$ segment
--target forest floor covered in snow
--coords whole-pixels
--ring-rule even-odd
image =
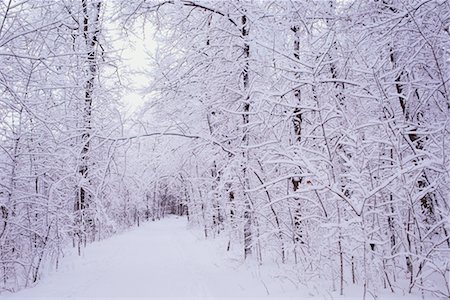
[[[161,221],[146,223],[139,228],[135,228],[105,240],[88,245],[81,257],[71,248],[62,260],[59,269],[47,272],[36,286],[21,291],[14,294],[1,294],[0,299],[25,299],[29,298],[52,299],[110,299],[115,298],[128,299],[132,298],[151,299],[240,299],[244,298],[297,299],[361,299],[361,294],[350,297],[344,297],[322,291],[311,292],[296,286],[285,278],[278,276],[275,266],[259,266],[251,261],[244,263],[237,253],[226,252],[220,239],[205,240],[200,230],[188,229],[185,218],[170,217]],[[390,295],[380,299],[416,299],[411,297],[394,296]],[[371,295],[366,299],[372,299]]]

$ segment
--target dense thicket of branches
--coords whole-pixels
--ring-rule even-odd
[[[450,163],[450,2],[437,0],[303,1],[216,1],[212,0],[118,1],[115,9],[125,28],[136,28],[140,23],[155,28],[158,45],[150,75],[149,102],[136,123],[125,128],[115,101],[119,98],[117,63],[104,22],[106,4],[99,0],[57,1],[28,0],[0,2],[0,289],[17,290],[38,280],[42,264],[57,260],[69,241],[77,248],[141,221],[159,218],[168,213],[187,214],[190,222],[201,225],[206,237],[224,234],[229,240],[228,249],[241,249],[243,258],[278,262],[289,277],[313,288],[318,283],[344,294],[346,287],[355,284],[376,295],[382,288],[394,292],[422,292],[426,295],[446,296],[450,295]]]
[[[252,255],[260,261],[275,259],[288,265],[294,264],[298,279],[305,283],[321,281],[343,293],[346,285],[356,284],[376,294],[379,289],[417,291],[448,296],[449,264],[449,115],[450,6],[448,1],[189,1],[181,0],[126,3],[121,6],[127,22],[144,18],[156,28],[160,49],[155,55],[154,84],[148,88],[153,92],[150,110],[154,119],[161,113],[160,122],[184,133],[205,137],[182,147],[172,147],[182,158],[172,177],[180,181],[167,187],[174,193],[182,194],[192,222],[202,224],[206,236],[220,234],[229,236],[229,248],[242,248],[243,258]]]
[[[114,102],[118,93],[113,87],[117,81],[112,66],[114,57],[109,54],[103,31],[104,4],[98,1],[0,1],[0,221],[0,290],[15,290],[33,283],[38,280],[42,266],[50,261],[57,264],[62,251],[71,239],[78,248],[87,242],[106,236],[129,222],[128,217],[117,213],[128,187],[123,183],[122,168],[124,153],[117,150],[121,142],[108,140],[103,137],[120,135],[120,124]]]

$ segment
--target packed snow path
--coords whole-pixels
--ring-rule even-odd
[[[188,298],[194,299],[239,298],[294,297],[296,293],[290,288],[290,295],[286,294],[277,283],[278,291],[268,293],[269,285],[258,274],[257,268],[244,265],[238,260],[233,260],[229,257],[224,257],[225,248],[218,248],[219,242],[203,240],[199,231],[186,229],[185,219],[168,218],[157,222],[151,222],[106,240],[88,245],[81,258],[72,253],[64,258],[58,271],[49,272],[35,287],[12,294],[0,295],[8,299],[40,297],[44,299],[55,298],[59,299],[74,298]]]

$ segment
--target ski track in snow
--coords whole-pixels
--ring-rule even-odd
[[[267,269],[260,269],[250,261],[243,265],[242,259],[237,259],[235,254],[226,252],[216,239],[205,240],[200,230],[188,230],[186,219],[171,217],[160,221],[144,223],[139,228],[135,228],[102,241],[90,244],[84,249],[81,257],[76,254],[74,249],[67,250],[68,254],[62,259],[59,270],[47,272],[36,286],[14,293],[5,293],[0,295],[0,299],[134,299],[265,299],[362,299],[360,295],[356,297],[337,296],[323,291],[323,295],[314,297],[301,287],[297,289],[292,285],[272,276]],[[402,297],[398,295],[392,295],[381,299],[418,299],[414,297]]]

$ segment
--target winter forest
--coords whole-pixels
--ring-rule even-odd
[[[423,298],[448,298],[450,287],[450,0],[39,0],[0,0],[0,296],[38,285],[48,270],[62,265],[68,248],[82,256],[90,246],[147,223],[156,224],[176,215],[201,234],[202,239],[222,241],[221,255],[234,251],[241,263],[255,266],[276,265],[276,272],[302,290],[317,282],[327,292],[345,296],[357,289],[356,298],[373,299],[382,294]],[[148,48],[141,67],[130,67],[124,55],[139,39]],[[138,93],[143,100],[128,107],[126,95]]]

